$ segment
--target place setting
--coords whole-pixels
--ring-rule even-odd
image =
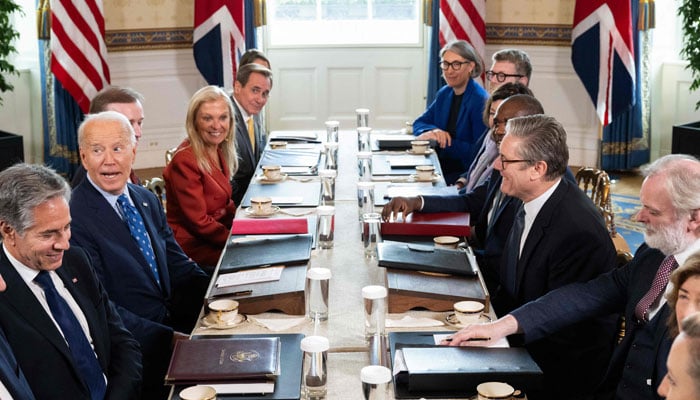
[[[262,167],[263,173],[256,177],[257,182],[261,184],[276,184],[285,181],[288,177],[288,175],[281,172],[281,166],[277,165],[267,165]]]
[[[416,173],[409,176],[408,180],[416,182],[438,182],[442,178],[440,174],[435,173],[435,167],[432,165],[420,165],[415,167]]]
[[[238,313],[239,302],[231,299],[221,299],[210,302],[207,307],[209,311],[202,319],[202,329],[208,328],[215,329],[229,329],[238,327],[248,320],[245,315]]]
[[[431,155],[434,151],[430,146],[430,141],[426,140],[415,140],[411,142],[411,148],[406,150],[407,153],[415,155]]]
[[[484,312],[485,307],[483,303],[476,301],[467,300],[454,303],[454,309],[446,315],[444,321],[448,325],[460,329],[470,324],[491,322],[491,317]]]
[[[253,197],[250,201],[251,206],[244,209],[245,214],[249,217],[256,218],[265,218],[270,217],[274,215],[278,212],[280,212],[280,207],[276,206],[273,206],[272,199],[269,197]]]

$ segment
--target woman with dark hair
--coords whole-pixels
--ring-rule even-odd
[[[683,265],[675,270],[670,276],[671,289],[666,296],[671,311],[668,323],[670,333],[674,337],[678,335],[681,321],[690,314],[700,311],[700,253],[695,253],[689,257]]]

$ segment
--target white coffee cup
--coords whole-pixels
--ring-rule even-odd
[[[478,322],[480,319],[483,311],[485,307],[483,303],[476,301],[467,300],[454,303],[453,307],[455,315],[460,324],[464,325]]]
[[[210,386],[201,385],[197,385],[188,387],[179,392],[179,397],[183,400],[216,400],[216,392],[214,388]]]
[[[271,180],[277,180],[281,179],[282,176],[281,171],[281,166],[277,165],[267,165],[262,167],[263,173],[266,179]]]
[[[238,301],[230,299],[219,299],[221,300],[216,300],[209,303],[208,307],[215,316],[216,321],[219,323],[229,323],[232,321],[234,321],[238,313],[239,303]]]
[[[273,210],[272,205],[272,199],[269,197],[254,197],[250,199],[251,203],[251,208],[253,213],[263,215],[272,213]]]
[[[424,153],[428,151],[430,142],[426,140],[413,140],[415,141],[411,141],[412,152],[417,153]]]
[[[433,238],[435,248],[457,249],[460,239],[455,236],[439,236]]]
[[[269,144],[271,149],[285,149],[287,145],[287,142],[285,141],[270,141]]]
[[[426,181],[431,180],[434,176],[435,167],[432,165],[418,165],[420,166],[416,166],[416,175],[418,180],[421,180]]]
[[[481,400],[511,399],[515,391],[513,387],[506,383],[500,382],[486,382],[481,384],[477,385],[478,399]]]

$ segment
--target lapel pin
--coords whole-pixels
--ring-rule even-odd
[[[78,279],[74,277],[73,276],[72,281],[73,283],[77,283]]]

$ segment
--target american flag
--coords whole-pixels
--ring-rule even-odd
[[[200,72],[209,84],[223,87],[229,90],[233,88],[234,77],[237,69],[237,62],[245,50],[244,9],[244,2],[240,0],[195,0],[195,5],[193,45],[193,51],[196,64]]]
[[[51,7],[52,11],[50,47],[51,53],[51,69],[56,78],[74,99],[84,113],[88,112],[90,101],[96,93],[110,82],[109,68],[106,59],[107,50],[104,40],[105,27],[103,15],[102,0],[53,0]]]
[[[485,39],[486,35],[485,22],[485,0],[440,0],[439,26],[440,28],[439,41],[441,47],[451,40],[461,39],[469,42],[483,59],[485,52]]]
[[[615,0],[578,0],[576,4],[572,34],[572,64],[594,104],[598,116],[603,126],[607,125],[618,115],[626,111],[634,104],[635,72],[634,49],[632,33],[632,23],[630,2]]]

